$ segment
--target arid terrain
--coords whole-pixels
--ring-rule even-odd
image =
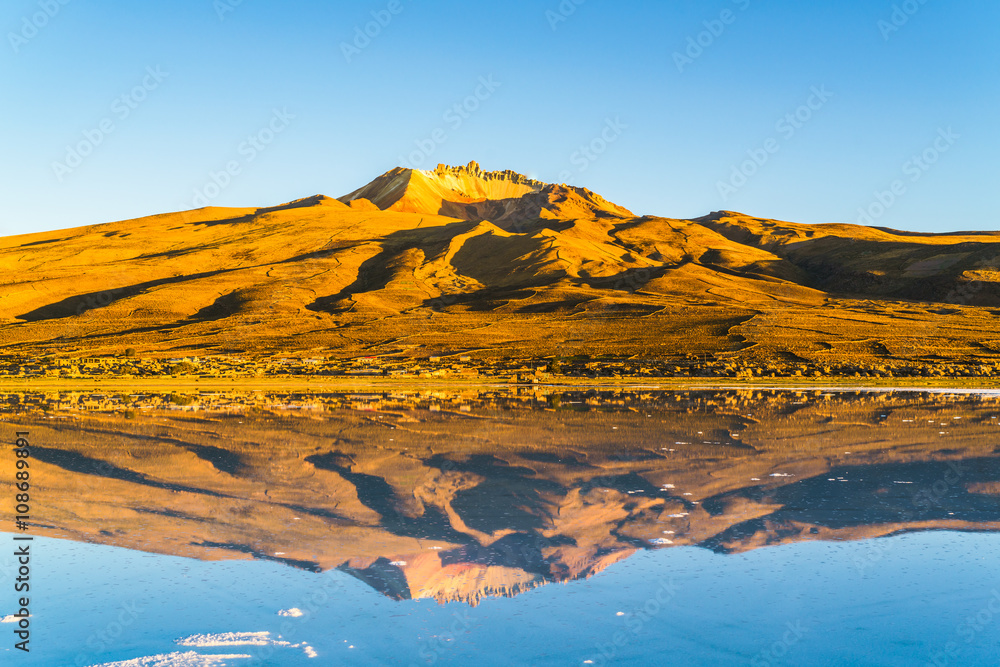
[[[476,163],[427,171],[395,169],[340,200],[317,196],[270,208],[210,208],[53,232],[0,238],[0,360],[15,365],[83,359],[237,358],[248,360],[238,374],[255,376],[254,362],[280,355],[337,362],[371,357],[410,364],[433,357],[466,355],[483,365],[571,360],[581,364],[628,359],[643,361],[654,375],[713,375],[753,377],[773,375],[994,377],[1000,373],[1000,233],[922,234],[841,224],[803,225],[720,211],[691,221],[635,214],[583,188],[541,183],[512,172],[485,172]]]
[[[556,392],[498,389],[491,391],[351,394],[211,393],[148,395],[40,392],[0,395],[0,421],[31,434],[35,534],[205,559],[259,558],[319,572],[339,567],[395,599],[424,598],[475,603],[485,596],[514,594],[547,583],[587,577],[639,550],[692,545],[729,553],[806,540],[857,540],[920,530],[999,530],[1000,400],[997,396],[898,392]],[[12,520],[6,507],[0,520]]]

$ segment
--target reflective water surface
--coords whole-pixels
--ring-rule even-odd
[[[199,393],[160,395],[79,392],[0,395],[5,432],[30,431],[35,485],[32,654],[13,656],[9,640],[0,649],[23,665],[539,664],[995,664],[1000,644],[1000,396],[985,394],[839,391],[581,391],[540,388],[447,392],[347,394]],[[15,612],[13,592],[0,596],[0,616]],[[0,520],[11,527],[13,518],[6,506]],[[13,562],[0,558],[6,581]]]

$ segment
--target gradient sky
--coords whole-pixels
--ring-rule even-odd
[[[585,186],[638,213],[690,218],[723,209],[800,222],[856,222],[865,208],[876,225],[912,230],[1000,229],[996,212],[1000,51],[1000,2],[988,0],[910,0],[895,3],[872,0],[742,0],[619,2],[596,0],[476,2],[412,0],[345,2],[238,0],[6,0],[1,11],[0,79],[5,94],[0,105],[0,234],[15,234],[85,225],[195,207],[207,201],[218,206],[268,206],[318,193],[340,197],[424,149],[420,167],[477,161],[486,169],[513,169],[546,181]],[[372,12],[392,19],[348,59],[342,49],[372,20]],[[66,149],[99,138],[78,165]],[[480,96],[463,115],[448,111],[478,91]],[[746,181],[732,173],[755,153],[763,165],[746,164]],[[797,112],[807,120],[779,126],[780,119]],[[237,174],[211,182],[233,162]],[[167,74],[160,82],[148,76],[147,67]],[[490,92],[480,85],[481,77],[500,85]],[[814,87],[833,94],[824,101],[812,94]],[[719,182],[739,185],[722,196]],[[926,152],[933,164],[910,161]],[[275,122],[275,110],[295,117]]]

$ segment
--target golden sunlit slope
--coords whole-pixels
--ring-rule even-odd
[[[474,163],[464,167],[439,167],[433,172],[395,169],[341,200],[318,196],[266,209],[210,208],[87,227],[0,239],[0,343],[9,353],[120,354],[127,346],[152,355],[313,351],[334,356],[401,354],[417,356],[453,349],[478,350],[486,356],[627,355],[731,358],[749,363],[803,359],[815,362],[893,357],[924,363],[931,357],[968,360],[1000,353],[992,338],[997,313],[975,305],[1000,303],[1000,275],[990,263],[1000,235],[922,235],[843,225],[798,225],[723,213],[696,220],[638,217],[586,190],[562,185],[547,185],[512,172],[484,172]]]

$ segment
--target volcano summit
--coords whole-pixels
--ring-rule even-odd
[[[434,172],[399,168],[390,171],[364,187],[342,198],[345,203],[366,199],[382,210],[438,215],[472,221],[490,221],[501,227],[518,229],[530,222],[541,219],[558,220],[600,217],[635,217],[630,211],[607,201],[587,189],[542,183],[512,171],[484,172],[475,161],[464,167],[438,166]]]

